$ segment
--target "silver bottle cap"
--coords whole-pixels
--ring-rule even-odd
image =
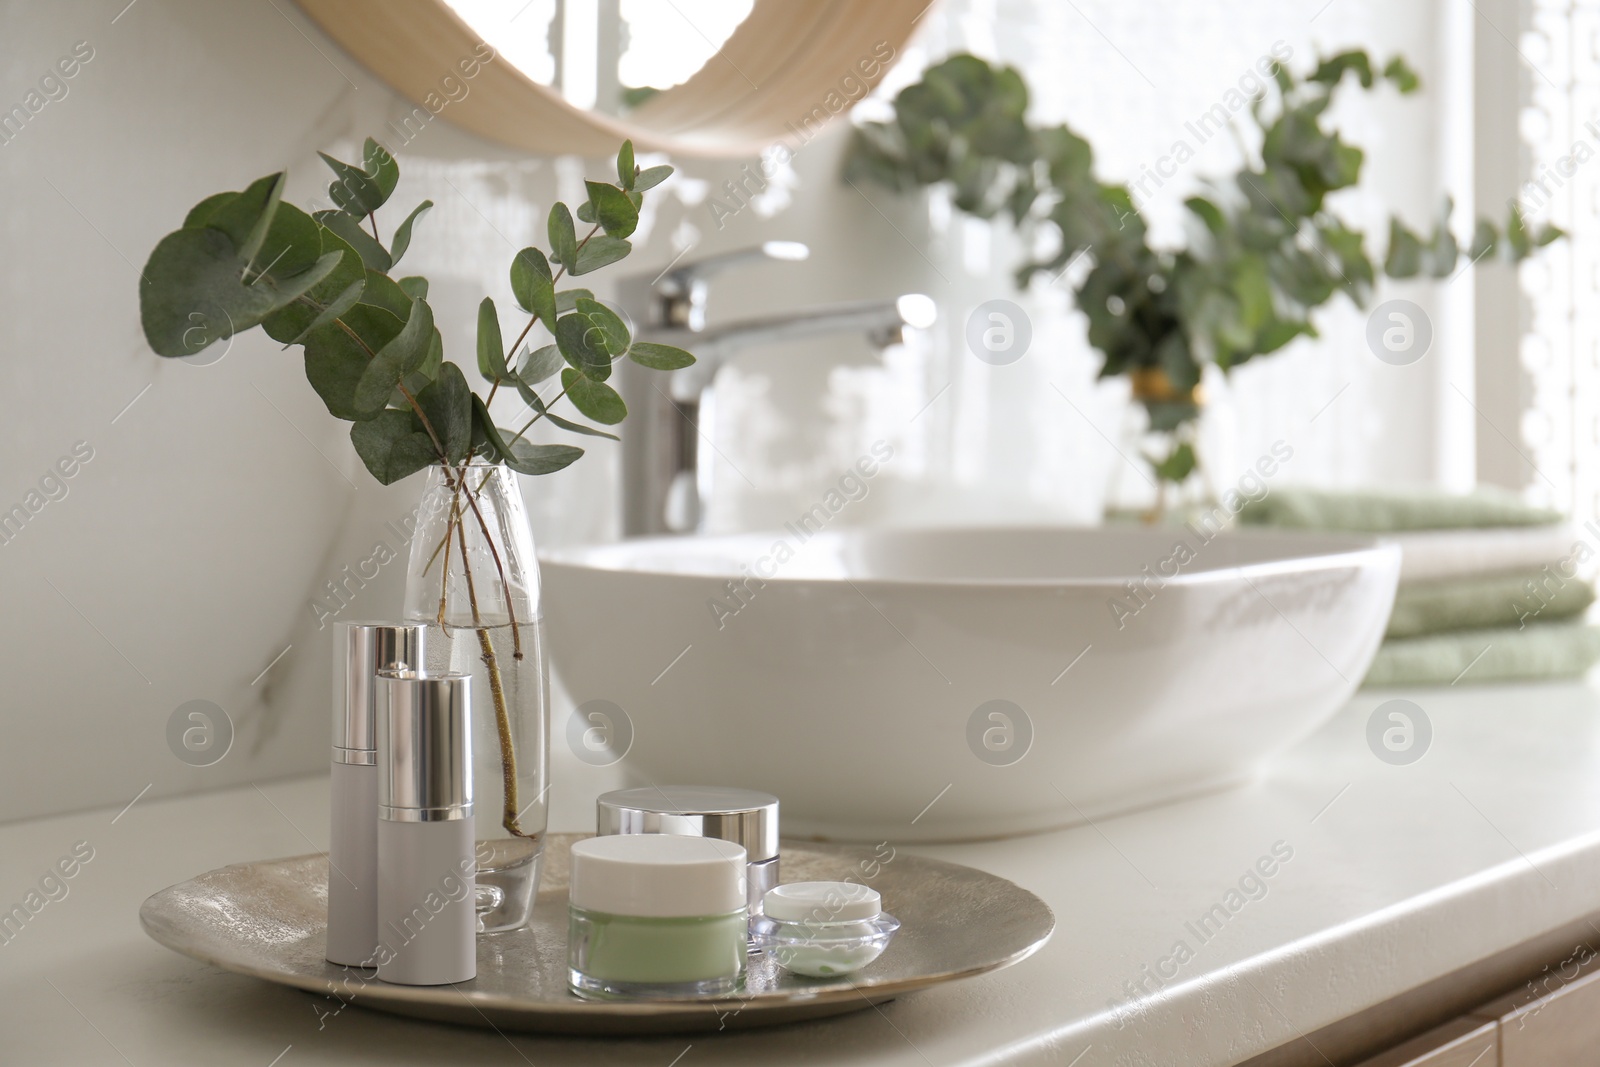
[[[429,676],[394,672],[378,676],[379,818],[410,823],[471,819],[473,798],[470,676],[459,674]]]
[[[423,626],[366,622],[339,622],[335,630],[333,686],[333,761],[347,764],[376,765],[377,733],[376,675],[382,671],[407,670],[418,671],[422,669]]]
[[[651,786],[613,791],[598,797],[598,835],[660,833],[713,838],[740,844],[753,864],[779,856],[779,798],[763,792],[729,787],[699,786]]]

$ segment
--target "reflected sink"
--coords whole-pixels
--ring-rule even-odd
[[[608,700],[626,713],[633,735],[621,768],[638,783],[712,783],[764,789],[781,797],[785,835],[860,841],[939,841],[988,838],[1066,826],[1236,782],[1327,720],[1357,687],[1382,638],[1398,578],[1399,548],[1352,537],[1238,530],[1207,539],[1187,528],[884,530],[806,533],[792,528],[781,533],[641,540],[549,553],[542,568],[552,663],[575,704]],[[569,708],[560,708],[553,727],[557,745],[568,735]]]

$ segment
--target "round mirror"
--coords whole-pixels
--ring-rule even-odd
[[[349,52],[426,112],[419,124],[436,115],[501,143],[542,153],[611,154],[622,139],[631,138],[638,148],[701,156],[749,156],[776,142],[801,143],[868,93],[896,59],[929,0],[483,0],[297,0],[305,12]]]

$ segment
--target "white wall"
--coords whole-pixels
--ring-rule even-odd
[[[80,440],[94,456],[0,553],[1,820],[313,770],[326,760],[329,645],[310,605],[324,583],[365,559],[413,504],[418,485],[378,488],[305,382],[298,358],[252,333],[208,367],[158,359],[144,346],[137,321],[137,272],[154,243],[201,197],[289,166],[291,199],[306,205],[327,181],[314,150],[343,151],[410,109],[281,0],[24,3],[0,3],[0,104],[8,108],[80,40],[94,56],[0,153],[4,258],[0,260],[0,508],[19,501]],[[901,467],[849,521],[1081,521],[1094,517],[1111,459],[1097,427],[1114,432],[1116,388],[1092,385],[1093,362],[1060,290],[1018,297],[1007,279],[1018,252],[1009,236],[965,226],[933,201],[838,185],[839,130],[796,156],[791,203],[769,219],[749,208],[718,229],[692,180],[664,187],[627,269],[656,271],[692,241],[692,256],[776,236],[808,241],[813,260],[750,271],[717,288],[713,318],[919,290],[939,297],[944,325],[926,345],[880,369],[859,340],[750,355],[731,370],[720,393],[718,441],[756,486],[725,478],[713,517],[722,527],[772,523],[799,511],[874,436],[899,435]],[[1065,116],[1093,137],[1114,176],[1164,151],[1176,127],[1281,36],[1308,50],[1312,36],[1356,34],[1383,53],[1403,45],[1428,75],[1431,5],[1342,0],[1312,25],[1315,3],[1120,5],[1082,0],[1082,16],[1051,0],[962,0],[931,12],[914,63],[966,46],[1022,64],[1036,83],[1042,116]],[[513,154],[438,122],[399,152],[404,175],[397,203],[434,199],[406,267],[429,276],[448,349],[467,365],[475,302],[486,292],[510,307],[504,268],[520,244],[540,239],[551,197],[581,198],[578,164]],[[1381,378],[1347,315],[1325,346],[1304,348],[1240,377],[1241,450],[1295,431],[1305,443],[1298,475],[1344,481],[1433,475],[1431,371]],[[538,537],[547,545],[614,536],[613,458],[602,445],[576,469],[525,484]],[[992,369],[966,354],[959,336],[970,308],[991,297],[1018,299],[1034,315],[1034,350],[1018,365]],[[1373,167],[1403,205],[1425,213],[1433,180],[1417,136],[1431,120],[1424,104],[1395,126],[1362,126],[1379,141]],[[236,724],[234,747],[215,767],[191,769],[169,752],[165,731],[173,710],[191,699],[215,702]],[[399,608],[399,564],[390,564],[343,615],[391,615]],[[1298,423],[1333,393],[1347,370],[1355,386],[1309,432]],[[689,162],[684,176],[719,186],[733,167]],[[1161,76],[1153,90],[1132,65]]]

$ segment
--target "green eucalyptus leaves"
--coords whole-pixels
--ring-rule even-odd
[[[1387,252],[1379,264],[1368,254],[1365,235],[1345,222],[1330,205],[1330,196],[1358,183],[1365,154],[1323,123],[1338,89],[1351,78],[1367,91],[1386,81],[1402,94],[1417,91],[1420,80],[1399,56],[1379,70],[1365,52],[1353,49],[1323,60],[1302,79],[1274,60],[1270,84],[1240,112],[1256,129],[1239,139],[1246,158],[1237,172],[1184,202],[1193,224],[1185,247],[1153,248],[1135,197],[1126,186],[1096,179],[1090,144],[1067,126],[1037,127],[1027,123],[1028,90],[1018,72],[963,54],[941,62],[896,97],[893,122],[864,124],[855,133],[844,175],[903,191],[944,183],[960,210],[984,219],[1005,215],[1020,228],[1046,227],[1060,236],[1051,253],[1023,264],[1016,274],[1020,286],[1039,273],[1053,280],[1084,255],[1090,266],[1077,283],[1076,302],[1088,320],[1088,340],[1103,356],[1101,375],[1160,373],[1171,395],[1189,396],[1208,361],[1225,370],[1279,349],[1300,336],[1318,336],[1311,314],[1341,292],[1361,307],[1370,299],[1379,268],[1393,278],[1450,276],[1463,253],[1473,261],[1493,253],[1518,262],[1563,234],[1549,226],[1532,233],[1514,204],[1504,228],[1480,219],[1469,244],[1460,244],[1449,229],[1450,202],[1446,199],[1430,234],[1417,234],[1397,219],[1390,222]],[[1174,431],[1199,414],[1195,402],[1148,401],[1153,431]],[[1193,451],[1176,439],[1168,456],[1151,461],[1161,481],[1183,481],[1197,468]]]
[[[433,204],[423,200],[394,226],[385,245],[377,217],[397,189],[400,166],[384,146],[368,138],[360,166],[321,155],[336,177],[327,190],[332,207],[309,214],[282,199],[286,174],[268,175],[240,191],[206,197],[151,253],[140,282],[141,319],[147,342],[161,356],[190,357],[212,344],[258,326],[286,347],[302,346],[306,377],[333,416],[352,423],[350,439],[372,476],[388,485],[435,463],[458,466],[476,455],[532,476],[560,470],[583,455],[578,446],[529,443],[524,435],[541,418],[572,433],[616,439],[611,433],[549,410],[564,396],[581,417],[608,427],[623,420],[627,408],[607,380],[616,361],[629,356],[646,368],[671,369],[693,363],[689,353],[657,344],[635,344],[622,318],[585,288],[561,288],[564,278],[590,273],[627,257],[645,193],[672,173],[671,167],[637,168],[631,143],[624,143],[617,160],[617,184],[586,181],[588,200],[574,211],[557,201],[548,221],[549,252],[530,246],[513,257],[509,280],[528,322],[508,348],[493,301],[485,297],[478,311],[476,372],[489,385],[486,396],[476,396],[460,366],[446,360],[424,277],[395,275],[416,227]],[[494,425],[488,406],[501,388],[516,390],[532,414],[515,432]],[[548,396],[539,392],[559,377],[559,390]],[[549,343],[529,337],[538,325]]]

